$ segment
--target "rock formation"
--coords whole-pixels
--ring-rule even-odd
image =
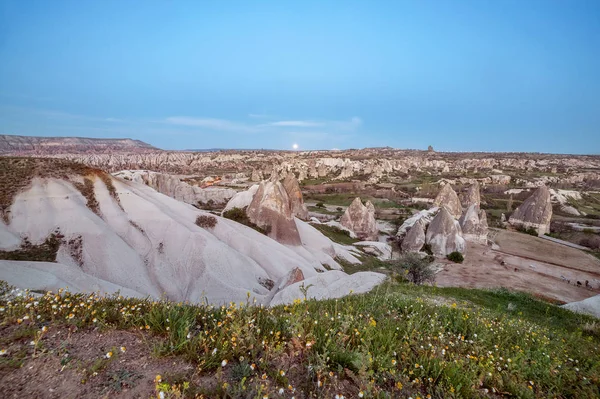
[[[327,271],[323,264],[332,269],[342,269],[333,259],[339,257],[353,263],[359,263],[347,248],[333,242],[313,227],[297,219],[292,221],[304,227],[298,229],[303,246],[283,245],[256,231],[232,220],[213,215],[159,193],[145,184],[113,178],[99,170],[90,175],[80,164],[65,169],[63,160],[36,159],[32,170],[51,169],[57,178],[38,173],[10,199],[8,223],[0,222],[0,251],[30,250],[21,239],[25,237],[32,245],[40,245],[57,231],[63,239],[55,253],[56,263],[37,262],[34,252],[30,261],[14,261],[0,260],[0,279],[16,286],[44,292],[67,287],[73,292],[121,293],[126,296],[158,298],[164,297],[173,301],[208,302],[212,304],[246,301],[248,293],[260,304],[269,305],[274,295],[279,294],[282,302],[304,297],[296,282],[303,277],[320,288],[322,297],[347,295],[350,290],[364,292],[386,279],[384,275],[373,273],[347,275],[339,270]],[[23,162],[8,164],[8,174],[0,174],[0,186],[6,187],[12,175],[22,175]],[[196,223],[199,216],[213,219],[213,227],[203,227]],[[278,291],[274,282],[282,281],[286,275],[291,286]],[[285,193],[280,183],[266,182]],[[79,251],[73,251],[70,241],[78,242]],[[82,190],[84,178],[87,190]],[[263,185],[263,193],[270,193]],[[282,201],[288,210],[288,201]],[[318,290],[311,288],[311,295]]]
[[[300,186],[296,178],[293,173],[289,173],[283,181],[283,186],[289,198],[289,205],[293,215],[303,220],[308,220],[308,211],[304,203],[302,194]]]
[[[366,205],[363,205],[361,200],[358,196],[345,211],[340,220],[340,224],[352,231],[362,240],[371,241],[377,241],[378,237],[378,231],[375,218],[375,209],[373,205],[370,201],[367,201]]]
[[[461,217],[459,221],[461,227],[463,238],[468,241],[477,242],[485,244],[487,243],[488,230],[487,217],[484,210],[480,210],[478,204],[471,204],[465,211],[465,212]]]
[[[431,247],[433,253],[437,256],[445,256],[452,252],[464,252],[466,247],[459,223],[453,217],[447,209],[442,207],[436,216],[432,221],[429,226],[426,233],[426,241]]]
[[[474,204],[478,206],[481,204],[480,187],[478,182],[474,181],[468,188],[465,192],[463,192],[460,198],[461,199],[461,203],[464,208],[468,208],[469,206]]]
[[[445,184],[440,191],[435,199],[433,205],[439,207],[443,207],[447,209],[452,217],[456,219],[460,218],[462,214],[462,206],[457,194],[453,189],[450,184]]]
[[[412,226],[406,235],[401,245],[402,250],[408,252],[419,252],[425,243],[425,231],[423,225],[423,223],[419,220]]]
[[[515,227],[534,228],[540,236],[550,231],[550,223],[552,215],[552,209],[551,198],[549,190],[546,186],[540,186],[537,190],[518,207],[509,218],[509,223]]]
[[[263,180],[263,175],[262,171],[255,169],[252,170],[250,181],[257,182]]]
[[[301,241],[290,206],[290,199],[284,187],[278,180],[278,175],[274,172],[269,180],[260,182],[258,189],[246,211],[249,218],[252,222],[268,231],[268,235],[280,243],[292,245],[301,245]]]
[[[420,222],[424,231],[431,221],[435,216],[439,210],[438,206],[430,209],[420,211],[416,213],[409,218],[405,220],[403,224],[400,226],[396,235],[401,239],[406,235],[409,230],[416,222]]]
[[[224,204],[228,202],[236,193],[234,189],[223,187],[213,187],[203,188],[191,185],[174,176],[157,172],[141,170],[127,170],[113,173],[114,176],[127,180],[145,184],[159,192],[180,201],[190,204],[200,206],[207,203]]]

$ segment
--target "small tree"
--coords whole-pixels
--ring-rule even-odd
[[[426,282],[431,282],[432,284],[435,280],[435,272],[432,266],[429,258],[423,258],[416,253],[409,252],[403,255],[396,261],[392,262],[392,267],[397,272],[404,275],[409,281],[417,285],[421,285]]]
[[[447,259],[455,263],[461,263],[464,261],[464,257],[461,252],[455,251],[447,255]]]

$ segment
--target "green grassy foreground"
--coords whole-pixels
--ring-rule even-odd
[[[597,320],[570,312],[520,293],[420,286],[403,283],[387,283],[370,293],[325,301],[298,301],[293,305],[265,308],[249,303],[217,307],[156,301],[74,294],[63,292],[34,297],[28,295],[0,300],[0,378],[25,365],[33,357],[53,356],[44,346],[48,331],[63,329],[78,335],[94,329],[134,331],[148,338],[147,350],[157,357],[166,357],[195,364],[195,370],[184,379],[168,376],[168,370],[156,377],[151,397],[296,398],[467,398],[488,397],[551,398],[598,398],[600,393],[600,324]],[[97,359],[93,367],[99,379],[109,357]]]

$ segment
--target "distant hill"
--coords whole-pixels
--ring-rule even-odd
[[[109,139],[74,137],[43,137],[8,135],[0,135],[0,154],[4,155],[8,154],[15,155],[40,155],[71,154],[93,154],[116,153],[142,153],[160,151],[161,150],[145,142],[126,138],[122,139]]]

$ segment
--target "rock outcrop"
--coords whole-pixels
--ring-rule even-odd
[[[425,230],[422,222],[419,220],[411,227],[401,244],[402,250],[408,252],[419,252],[425,243]]]
[[[348,294],[352,288],[356,292],[366,292],[385,279],[384,275],[372,273],[350,276],[340,271],[341,267],[334,259],[339,257],[351,263],[360,263],[345,246],[334,243],[312,226],[294,217],[303,246],[283,245],[253,229],[231,220],[214,215],[159,193],[145,184],[114,178],[100,171],[90,174],[78,164],[67,169],[62,160],[37,160],[34,169],[52,168],[59,177],[46,177],[37,172],[29,184],[16,193],[10,204],[7,223],[0,222],[0,251],[29,250],[22,237],[35,246],[44,243],[51,234],[58,232],[64,239],[56,253],[56,263],[34,262],[36,254],[30,252],[32,262],[0,260],[0,279],[18,287],[41,291],[54,290],[67,287],[73,292],[100,292],[110,294],[118,292],[126,296],[165,298],[174,301],[207,302],[218,305],[255,298],[258,304],[268,305],[277,293],[285,302],[304,297],[298,280],[315,278],[305,284],[319,286],[319,297],[336,297]],[[7,187],[11,175],[19,175],[22,162],[8,164],[10,174],[0,174],[0,186]],[[200,216],[213,221],[210,226],[196,223]],[[292,285],[279,290],[275,282],[283,281]],[[80,191],[83,179],[90,182],[85,191]],[[285,193],[280,183],[266,182]],[[78,243],[79,250],[73,251],[70,241]],[[270,191],[263,186],[264,198]],[[288,210],[288,201],[281,201]],[[311,296],[318,291],[311,287]]]
[[[202,207],[204,205],[213,203],[218,205],[227,203],[237,192],[231,188],[219,187],[215,187],[201,188],[197,186],[193,186],[185,182],[174,176],[157,172],[141,170],[127,170],[114,173],[114,176],[127,180],[145,184],[159,192],[180,201],[190,204]]]
[[[540,186],[537,190],[518,207],[509,218],[509,223],[515,227],[534,228],[540,236],[550,231],[550,225],[552,214],[551,196],[549,190],[546,186]]]
[[[437,256],[444,256],[456,251],[464,253],[466,247],[459,223],[453,217],[447,209],[443,207],[432,221],[429,226],[426,233],[426,241],[431,247],[432,252]]]
[[[248,217],[252,222],[260,227],[265,229],[270,237],[281,243],[291,245],[301,245],[301,241],[290,206],[290,199],[284,187],[278,180],[277,174],[273,173],[270,180],[262,181],[259,185],[258,189],[246,211]]]
[[[283,186],[287,193],[289,198],[289,205],[293,215],[298,218],[304,220],[308,220],[308,211],[306,206],[304,203],[302,194],[300,186],[296,178],[293,173],[289,173],[283,181]]]
[[[474,204],[480,207],[481,203],[480,188],[478,181],[474,181],[468,188],[465,192],[463,192],[460,198],[463,208],[467,208]]]
[[[457,194],[453,189],[450,184],[445,184],[440,191],[435,199],[433,204],[438,207],[447,209],[451,216],[456,219],[460,218],[462,214],[462,206]]]
[[[362,240],[369,241],[378,241],[378,231],[375,218],[375,209],[372,203],[369,201],[364,205],[358,196],[345,211],[340,220],[340,224],[352,231]]]
[[[485,244],[487,243],[488,230],[487,217],[484,210],[480,210],[478,204],[471,204],[465,211],[465,212],[461,217],[459,221],[461,227],[463,238],[468,241],[477,242]]]

